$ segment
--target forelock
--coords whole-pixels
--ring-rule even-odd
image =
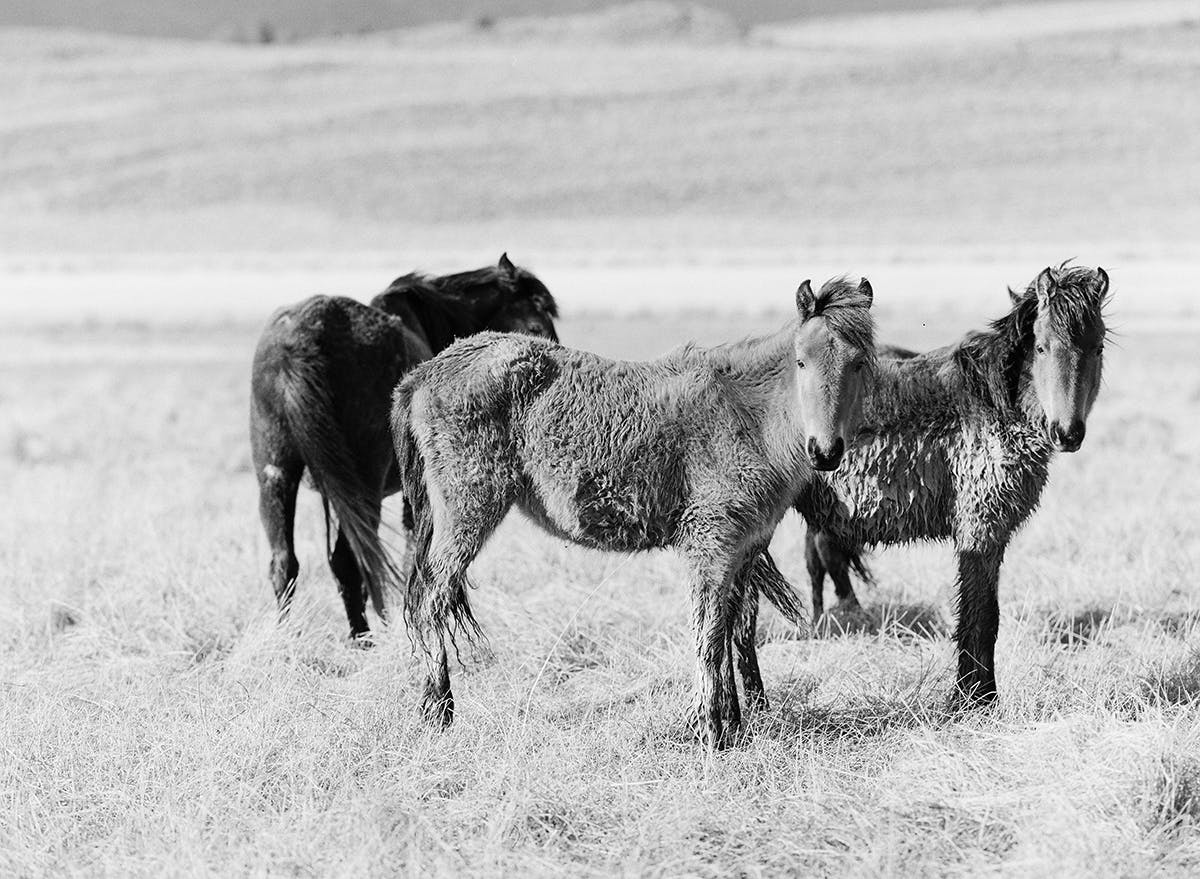
[[[1048,312],[1045,316],[1055,334],[1066,339],[1077,340],[1105,331],[1104,312],[1108,298],[1102,293],[1103,283],[1099,273],[1095,269],[1084,266],[1074,266],[1064,263],[1056,269],[1052,269]],[[1026,288],[1026,296],[1036,296],[1036,279]]]
[[[551,318],[559,317],[557,303],[550,291],[531,271],[518,266],[516,282],[516,294],[518,298],[528,299],[542,315]]]
[[[815,296],[812,317],[822,317],[831,332],[848,343],[866,352],[874,351],[874,323],[870,309],[871,299],[859,289],[859,284],[843,276],[826,281]]]

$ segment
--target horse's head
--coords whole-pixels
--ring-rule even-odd
[[[875,367],[874,324],[869,310],[873,299],[872,289],[865,277],[856,285],[843,278],[827,281],[815,296],[807,279],[797,291],[796,300],[799,319],[794,341],[800,417],[806,431],[805,448],[815,470],[834,470],[859,429],[863,398]]]
[[[516,332],[545,337],[558,342],[554,320],[558,315],[557,305],[552,295],[546,287],[532,272],[513,264],[505,253],[499,259],[497,270],[505,283],[501,286],[495,309],[483,329],[505,332]]]
[[[1036,298],[1036,316],[1033,323],[1033,347],[1030,357],[1030,380],[1044,415],[1049,439],[1057,451],[1076,452],[1084,438],[1087,420],[1100,386],[1106,328],[1102,312],[1108,296],[1109,279],[1103,268],[1065,267],[1057,269],[1047,268],[1034,281],[1026,295]]]

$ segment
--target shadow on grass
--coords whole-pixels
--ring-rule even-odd
[[[1182,638],[1186,638],[1192,634],[1200,623],[1200,611],[1191,610],[1188,611],[1164,612],[1158,616],[1157,622],[1164,632],[1170,635]]]
[[[881,635],[907,642],[944,637],[949,634],[949,628],[940,610],[935,606],[925,603],[881,602],[872,605],[848,607],[838,605],[827,610],[813,627],[814,636],[823,638],[840,637],[851,635]]]
[[[560,685],[566,682],[580,672],[601,668],[609,665],[610,661],[607,648],[600,641],[588,632],[577,628],[572,628],[561,636],[551,653],[543,659],[538,674],[549,683]]]
[[[1182,658],[1156,665],[1142,675],[1141,682],[1141,695],[1148,704],[1160,706],[1191,706],[1200,702],[1200,648],[1193,648]]]
[[[785,682],[779,690],[771,694],[772,708],[757,717],[755,726],[759,734],[774,738],[791,738],[799,736],[820,741],[841,742],[872,739],[896,729],[936,728],[979,713],[964,709],[950,693],[949,683],[944,673],[926,669],[915,679],[899,683],[889,694],[839,695],[830,699],[818,700],[815,694],[821,682],[812,675],[802,675]]]
[[[1044,643],[1071,648],[1084,647],[1097,641],[1114,615],[1110,609],[1099,607],[1091,607],[1074,614],[1062,613],[1052,613],[1047,617],[1043,637]]]
[[[926,728],[933,729],[988,716],[989,708],[965,708],[953,697],[946,676],[929,674],[905,686],[901,691],[880,695],[843,695],[821,700],[814,698],[821,681],[814,676],[801,674],[768,693],[772,705],[766,710],[753,710],[742,704],[742,726],[730,745],[734,749],[748,748],[757,739],[837,745],[871,742],[895,730]],[[690,710],[682,710],[681,705],[689,701],[688,689],[680,682],[665,699],[672,707],[642,732],[640,747],[660,747],[664,745],[684,750],[703,748]]]
[[[1170,833],[1182,830],[1193,832],[1196,825],[1200,823],[1200,763],[1190,754],[1174,752],[1161,755],[1152,768],[1145,788],[1138,798],[1144,825],[1148,830],[1162,830]]]

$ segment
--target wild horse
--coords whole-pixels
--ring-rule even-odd
[[[1036,507],[1046,483],[1052,453],[1077,451],[1084,439],[1087,419],[1099,391],[1106,332],[1103,311],[1109,297],[1109,279],[1104,270],[1064,265],[1045,269],[1013,302],[1011,310],[983,333],[972,334],[957,344],[906,359],[880,360],[876,389],[865,406],[861,441],[850,450],[839,473],[814,478],[796,506],[813,530],[854,556],[867,544],[897,544],[920,540],[952,540],[958,556],[957,693],[965,704],[989,703],[996,698],[994,651],[999,625],[998,574],[1009,539]],[[749,599],[745,605],[751,614],[757,603]]]
[[[556,303],[548,290],[531,272],[516,266],[503,254],[497,266],[438,277],[410,274],[399,278],[367,305],[345,297],[316,296],[276,311],[261,336],[253,359],[250,431],[254,467],[259,486],[261,519],[270,545],[270,578],[281,615],[289,609],[299,568],[292,538],[297,490],[306,467],[324,505],[329,562],[343,599],[353,638],[369,633],[363,592],[369,593],[377,615],[384,616],[384,587],[400,578],[377,536],[382,500],[400,488],[388,419],[394,387],[409,370],[458,339],[485,330],[525,332],[555,340]],[[337,519],[337,539],[329,551],[330,507]]]
[[[466,593],[468,566],[511,507],[517,506],[547,531],[582,545],[625,552],[671,547],[683,554],[691,571],[693,626],[698,661],[697,718],[700,732],[712,747],[726,746],[741,718],[732,662],[734,630],[747,585],[772,568],[764,551],[780,519],[818,469],[834,469],[857,430],[860,406],[875,363],[870,284],[829,281],[816,296],[807,281],[797,291],[798,319],[773,335],[708,349],[689,346],[649,362],[619,362],[526,337],[485,334],[461,341],[411,372],[397,391],[392,419],[404,493],[413,510],[415,543],[406,606],[407,620],[427,664],[422,713],[435,724],[448,725],[454,711],[445,641],[457,632],[478,633]]]

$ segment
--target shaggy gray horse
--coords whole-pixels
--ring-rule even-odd
[[[454,714],[445,639],[456,631],[478,632],[465,592],[467,567],[514,504],[550,533],[589,547],[627,552],[672,546],[685,557],[691,572],[694,634],[698,661],[697,694],[699,732],[712,747],[724,747],[741,720],[730,645],[743,593],[772,567],[763,554],[777,523],[818,469],[835,469],[857,429],[862,398],[875,366],[870,284],[830,280],[815,296],[807,280],[797,291],[798,320],[773,335],[708,349],[689,346],[650,362],[618,362],[532,338],[486,334],[461,341],[413,371],[396,390],[392,428],[406,497],[413,509],[415,542],[405,611],[428,670],[421,711],[434,724],[448,725]]]
[[[254,467],[260,491],[260,515],[271,549],[270,577],[281,615],[289,609],[299,568],[292,541],[297,490],[306,468],[323,499],[328,540],[330,506],[337,518],[337,540],[327,555],[344,603],[353,639],[368,634],[364,592],[368,592],[377,613],[383,616],[385,586],[400,579],[377,535],[383,498],[400,489],[388,423],[392,392],[401,377],[417,364],[450,345],[455,339],[485,330],[526,332],[554,339],[557,307],[547,288],[532,274],[502,255],[497,265],[439,277],[411,274],[398,278],[368,306],[346,297],[316,296],[274,312],[260,338],[253,360],[250,429]]]
[[[1106,329],[1103,313],[1110,289],[1105,270],[1065,266],[1043,270],[988,332],[972,334],[959,343],[904,360],[879,360],[877,387],[864,408],[862,440],[849,451],[839,472],[812,480],[796,506],[812,528],[855,553],[865,544],[898,544],[921,540],[951,540],[958,559],[957,694],[963,705],[990,703],[997,697],[993,654],[999,626],[998,574],[1009,539],[1038,505],[1053,452],[1075,452],[1084,440],[1087,419],[1099,390]],[[747,595],[746,612],[752,614],[757,603]]]

